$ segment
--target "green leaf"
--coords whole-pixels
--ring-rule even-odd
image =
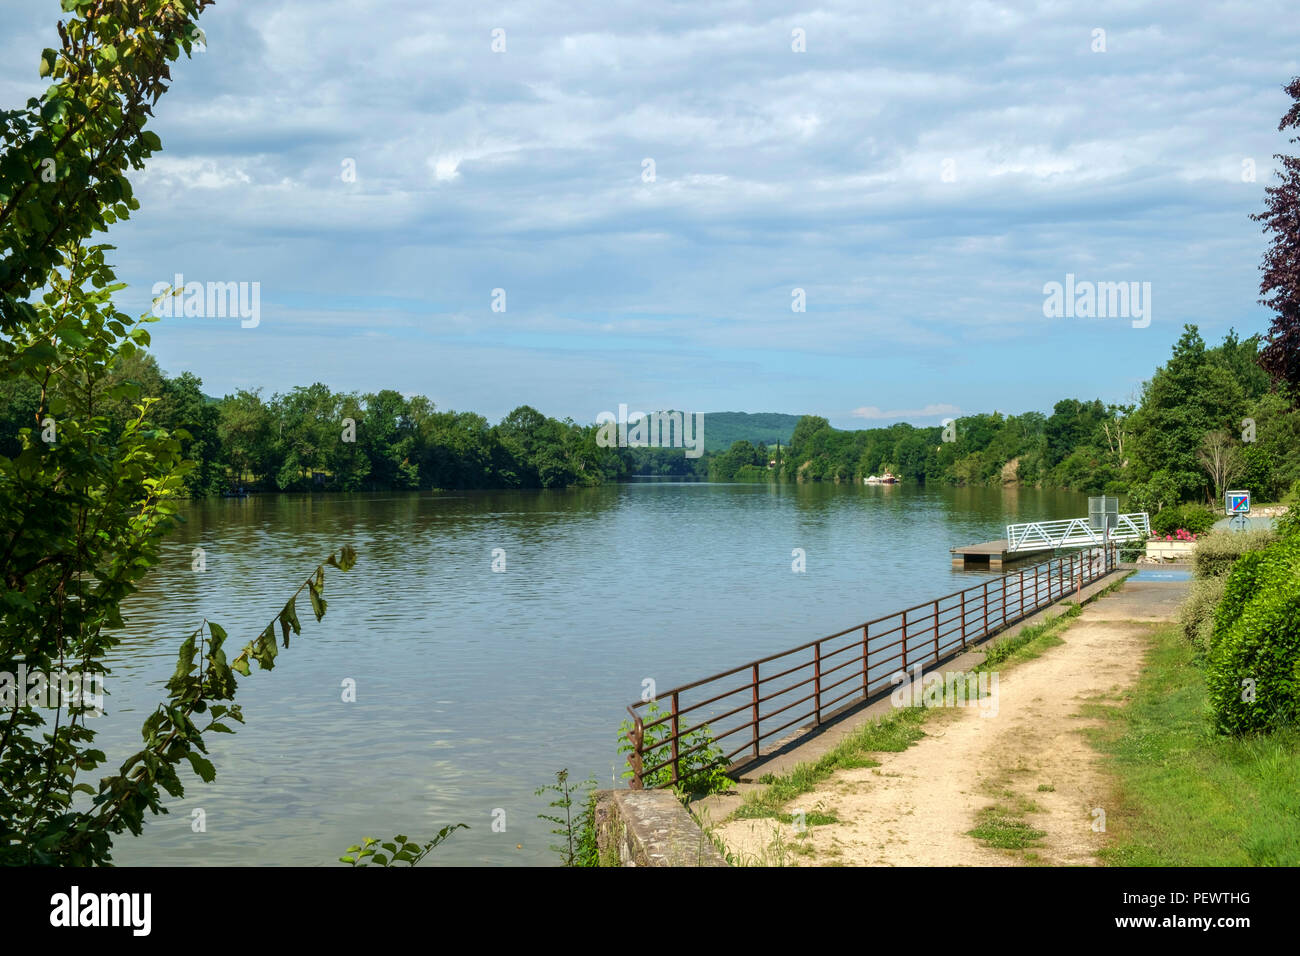
[[[189,751],[185,755],[197,775],[206,783],[210,782],[215,779],[216,773],[215,768],[211,762],[194,751]]]
[[[283,647],[289,648],[289,639],[290,629],[295,634],[301,634],[301,626],[296,611],[296,596],[285,605],[280,614],[279,621],[282,629]]]
[[[318,622],[323,618],[327,607],[327,603],[321,596],[316,584],[313,582],[308,582],[309,595],[313,612]]]
[[[270,624],[262,633],[255,642],[252,656],[257,660],[262,669],[269,670],[273,669],[275,659],[278,653],[275,637],[274,625]]]
[[[350,546],[345,545],[338,550],[337,555],[331,554],[327,559],[326,563],[345,572],[351,569],[355,564],[356,560],[356,551]]]
[[[181,686],[195,666],[194,661],[196,653],[196,635],[192,634],[182,642],[179,649],[177,666],[168,686]]]

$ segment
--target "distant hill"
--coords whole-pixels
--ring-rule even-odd
[[[788,445],[794,429],[801,416],[778,413],[713,412],[704,414],[704,445],[706,451],[726,451],[735,441],[744,440],[752,443],[761,442],[765,445],[772,445],[779,441],[783,446]]]

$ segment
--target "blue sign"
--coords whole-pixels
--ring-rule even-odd
[[[1250,491],[1228,491],[1225,495],[1225,510],[1228,515],[1243,515],[1250,513]]]

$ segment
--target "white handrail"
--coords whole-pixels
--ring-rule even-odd
[[[1006,526],[1008,551],[1044,550],[1057,548],[1096,545],[1102,544],[1107,538],[1103,532],[1092,528],[1087,518],[1019,523]],[[1144,512],[1119,515],[1117,524],[1109,533],[1108,540],[1119,542],[1138,540],[1150,534],[1149,514]]]

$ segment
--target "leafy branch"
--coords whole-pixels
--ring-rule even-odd
[[[444,827],[430,840],[423,844],[411,841],[404,835],[396,835],[389,841],[381,842],[375,838],[365,837],[361,845],[349,846],[344,856],[339,857],[339,861],[354,867],[378,866],[389,867],[402,862],[414,867],[457,829],[470,829],[468,825],[458,823]]]
[[[249,642],[231,662],[223,649],[228,635],[220,625],[206,619],[180,646],[176,670],[166,686],[170,696],[145,721],[141,731],[146,746],[125,761],[118,774],[102,780],[95,800],[96,812],[80,830],[70,850],[104,832],[118,833],[127,828],[137,836],[141,832],[145,811],[165,814],[160,789],[174,797],[184,796],[184,788],[175,769],[185,760],[202,781],[210,782],[217,776],[202,735],[209,732],[234,733],[228,721],[244,723],[241,707],[218,702],[233,700],[237,689],[236,672],[249,677],[251,660],[255,660],[263,670],[272,670],[278,651],[275,632],[277,622],[282,628],[283,648],[289,648],[289,633],[301,634],[301,627],[294,605],[305,589],[310,596],[313,613],[318,623],[324,616],[328,605],[322,595],[326,565],[345,572],[355,566],[356,550],[346,545],[329,555],[292,595],[281,610],[255,640]],[[192,717],[207,713],[210,720],[200,728]]]

